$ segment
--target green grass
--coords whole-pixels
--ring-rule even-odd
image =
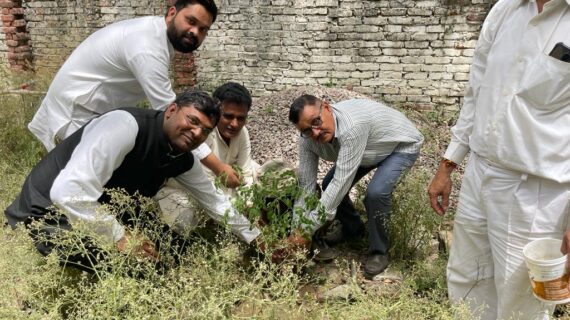
[[[398,284],[368,283],[350,272],[355,264],[349,256],[338,258],[336,273],[323,272],[323,265],[313,263],[304,257],[281,264],[273,264],[267,258],[259,257],[249,248],[224,230],[208,223],[189,239],[190,244],[186,253],[179,257],[180,263],[158,271],[151,262],[139,262],[132,256],[114,252],[112,248],[106,248],[110,258],[93,274],[86,274],[71,268],[61,268],[55,256],[43,258],[35,250],[25,230],[3,228],[0,237],[0,319],[250,319],[434,319],[471,318],[464,309],[450,306],[446,298],[445,277],[445,257],[433,257],[430,241],[442,223],[430,210],[425,197],[425,191],[432,169],[420,167],[409,172],[398,187],[395,197],[393,220],[399,227],[392,226],[394,268],[402,271],[404,280]],[[40,101],[38,96],[11,94],[0,96],[0,168],[1,183],[0,202],[2,209],[6,208],[19,192],[25,176],[44,153],[43,148],[25,128]],[[322,300],[322,291],[344,282],[353,284],[362,290],[356,290],[349,299]],[[142,229],[149,237],[153,237],[153,229]],[[119,205],[129,205],[127,200]],[[6,220],[2,214],[0,223]]]

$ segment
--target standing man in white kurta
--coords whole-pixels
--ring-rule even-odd
[[[152,16],[121,21],[110,25],[95,32],[80,44],[64,63],[54,78],[38,111],[29,125],[31,132],[50,150],[54,148],[56,142],[64,139],[95,117],[114,109],[122,107],[133,107],[147,98],[152,108],[162,110],[175,99],[169,76],[169,66],[175,50],[186,53],[196,50],[204,40],[217,15],[217,8],[214,2],[210,0],[176,1],[175,6],[170,7],[165,17]]]
[[[568,227],[570,192],[570,50],[570,0],[501,0],[493,7],[484,24],[476,48],[470,75],[469,86],[457,124],[452,129],[452,140],[428,191],[432,206],[438,214],[443,215],[448,207],[451,188],[450,174],[471,150],[464,177],[454,224],[453,239],[447,271],[449,294],[453,302],[466,300],[474,312],[484,319],[548,319],[551,308],[533,297],[526,267],[523,260],[522,249],[528,242],[538,238],[564,239],[561,252],[570,253],[570,231]]]

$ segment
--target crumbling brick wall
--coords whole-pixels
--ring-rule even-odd
[[[2,27],[0,31],[0,61],[14,70],[25,70],[30,66],[31,56],[31,49],[29,45],[29,37],[26,28],[26,22],[24,18],[24,11],[21,0],[0,0],[0,4]]]
[[[244,83],[257,96],[295,86],[317,84],[350,88],[376,97],[393,104],[407,105],[422,109],[431,109],[438,106],[455,108],[460,101],[468,76],[469,67],[482,21],[494,0],[237,0],[219,0],[220,13],[203,46],[195,53],[195,57],[177,56],[174,74],[178,83],[183,86],[192,86],[197,82],[200,87],[210,89],[228,80]],[[163,0],[80,0],[76,1],[60,0],[46,1],[26,0],[23,4],[36,69],[46,69],[55,72],[74,47],[95,30],[114,21],[145,15],[164,15],[168,2]],[[0,51],[5,40],[0,37]]]
[[[475,45],[483,19],[491,6],[490,0],[391,0],[372,1],[350,0],[224,0],[219,20],[209,35],[205,46],[196,54],[198,83],[207,87],[232,79],[243,83],[257,95],[284,89],[292,86],[317,84],[350,88],[374,96],[390,103],[430,109],[439,106],[456,108],[463,94]]]
[[[166,12],[169,1],[149,0],[86,0],[70,1],[66,0],[38,1],[24,0],[21,10],[27,24],[28,36],[31,40],[33,56],[33,66],[36,71],[42,72],[55,73],[73,49],[92,33],[110,23],[139,16],[156,15],[163,16]],[[181,86],[192,86],[195,82],[194,60],[192,54],[177,54],[174,62],[173,75],[175,82]],[[7,2],[12,0],[0,0]],[[0,44],[0,52],[3,48]]]

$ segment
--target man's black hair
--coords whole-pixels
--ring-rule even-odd
[[[250,93],[243,85],[233,82],[228,82],[217,88],[212,95],[222,103],[227,101],[235,103],[239,105],[246,105],[249,112],[252,103],[252,99]]]
[[[178,95],[174,103],[176,103],[178,108],[193,106],[198,110],[203,113],[213,122],[214,126],[216,126],[220,118],[220,110],[219,101],[215,98],[213,98],[203,91],[188,90]]]
[[[192,4],[199,4],[203,6],[212,16],[212,23],[215,22],[217,16],[218,10],[217,6],[213,0],[176,0],[174,4],[172,5],[177,9],[175,10],[179,11]]]
[[[321,100],[316,97],[312,95],[306,94],[299,97],[294,100],[290,107],[289,114],[289,121],[294,124],[298,124],[300,114],[304,109],[306,105],[315,105]]]

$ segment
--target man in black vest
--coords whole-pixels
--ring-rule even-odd
[[[218,103],[204,92],[188,91],[182,94],[163,111],[134,108],[126,108],[112,111],[94,119],[59,144],[34,167],[26,180],[20,194],[5,212],[9,224],[14,228],[19,222],[28,227],[35,221],[39,222],[44,235],[51,235],[71,228],[73,224],[81,225],[89,233],[116,245],[119,251],[124,250],[130,234],[115,216],[105,211],[101,204],[109,202],[108,189],[121,188],[131,195],[137,193],[146,197],[154,196],[167,179],[173,177],[193,196],[211,217],[218,221],[224,220],[241,240],[250,243],[259,235],[259,230],[251,227],[249,221],[232,208],[226,196],[216,189],[190,151],[202,143],[217,124],[220,114]],[[37,231],[31,233],[40,254],[47,255],[55,249],[53,242],[39,240]],[[147,243],[138,248],[141,255],[156,259],[157,255],[153,245]],[[78,261],[80,267],[86,263]],[[56,208],[65,214],[58,214]]]

